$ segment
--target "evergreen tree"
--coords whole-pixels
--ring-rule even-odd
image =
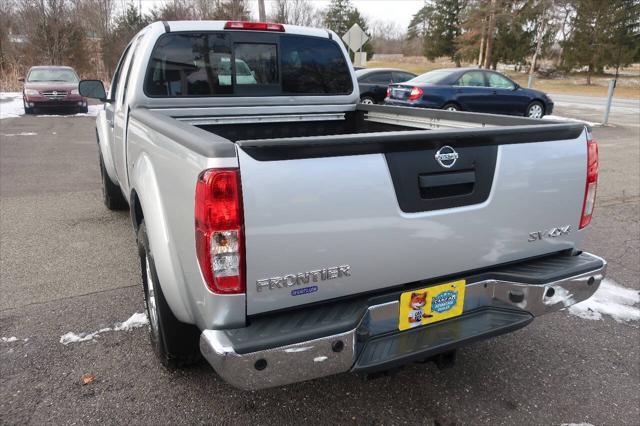
[[[587,67],[587,84],[591,84],[591,77],[593,73],[602,73],[605,66],[611,66],[618,67],[629,63],[638,56],[640,8],[639,0],[611,0],[607,7],[602,7],[602,3],[598,0],[575,0],[576,15],[573,21],[573,30],[570,37],[563,45],[564,51],[565,66],[568,70],[578,66]]]
[[[324,14],[324,25],[335,32],[340,38],[356,23],[360,26],[365,33],[368,33],[368,24],[364,18],[357,9],[351,4],[350,0],[332,0]],[[362,50],[366,52],[368,58],[373,54],[373,47],[370,42],[363,46]]]
[[[429,18],[430,23],[427,30],[424,51],[426,57],[431,60],[437,57],[446,56],[456,63],[456,66],[460,66],[460,57],[456,53],[455,39],[460,35],[460,13],[462,8],[460,0],[434,0],[431,14]]]

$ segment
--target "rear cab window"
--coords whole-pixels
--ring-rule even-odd
[[[148,97],[236,96],[334,95],[349,94],[353,91],[350,69],[336,41],[315,37],[281,34],[238,32],[208,32],[204,33],[168,33],[159,38],[152,53],[145,79],[144,90]]]

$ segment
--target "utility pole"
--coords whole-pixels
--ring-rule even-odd
[[[478,63],[478,67],[481,68],[483,67],[484,51],[485,47],[486,31],[485,27],[486,21],[485,23],[485,18],[482,19],[481,32],[481,39],[479,52]]]
[[[265,22],[266,20],[265,5],[264,0],[258,0],[259,12],[259,21],[261,22]]]
[[[496,0],[491,0],[488,21],[487,38],[485,54],[484,61],[484,68],[490,69],[492,62],[493,46],[494,42],[496,5]]]

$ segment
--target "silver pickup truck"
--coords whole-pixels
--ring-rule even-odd
[[[268,23],[182,22],[155,22],[136,35],[122,55],[107,95],[100,80],[85,80],[80,83],[81,94],[106,102],[96,121],[105,204],[110,209],[129,209],[137,239],[153,349],[164,365],[178,366],[197,361],[202,355],[225,381],[244,389],[266,388],[344,372],[378,374],[414,361],[434,360],[441,366],[450,365],[459,346],[522,328],[535,318],[589,298],[599,286],[607,268],[605,260],[580,250],[593,211],[598,171],[597,147],[588,128],[579,123],[560,123],[524,118],[387,106],[358,104],[358,85],[346,51],[332,31]]]

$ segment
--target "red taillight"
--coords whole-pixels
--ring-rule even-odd
[[[234,21],[227,21],[223,29],[255,30],[256,31],[272,31],[285,32],[284,26],[281,24],[265,22],[256,22]]]
[[[595,203],[598,175],[598,149],[597,142],[589,138],[587,142],[587,172],[585,193],[584,198],[581,218],[579,228],[581,229],[587,226],[591,221]]]
[[[244,245],[242,200],[239,169],[209,169],[201,173],[197,181],[195,201],[195,226],[196,252],[201,271],[210,290],[216,293],[233,294],[245,292],[244,273]]]
[[[417,87],[413,87],[407,99],[410,100],[416,100],[421,98],[423,94],[424,93],[422,88]]]
[[[387,87],[386,92],[386,98],[390,98],[391,94],[391,90],[390,87]]]

